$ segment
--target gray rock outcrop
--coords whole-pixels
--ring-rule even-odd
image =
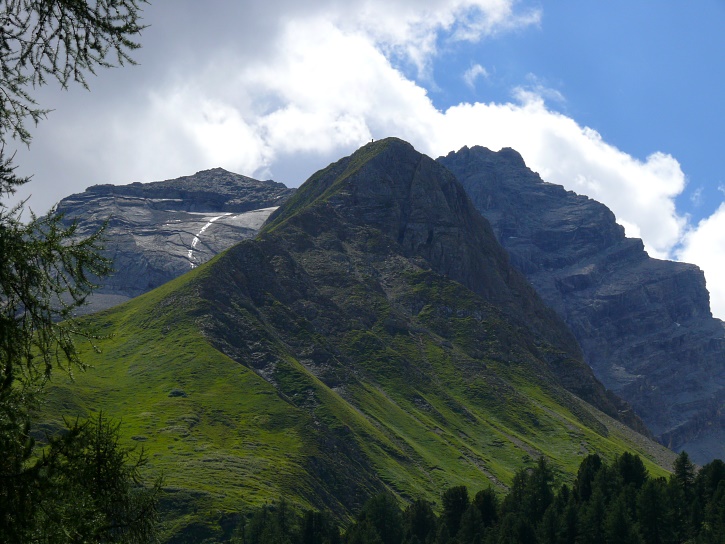
[[[686,450],[697,463],[725,457],[725,420],[722,414],[725,398],[725,325],[711,315],[703,272],[695,265],[649,258],[640,239],[627,238],[610,210],[598,202],[545,182],[527,167],[518,152],[506,148],[496,153],[481,147],[463,148],[437,160],[456,175],[481,213],[490,221],[497,237],[509,253],[513,264],[524,273],[545,301],[566,321],[583,349],[586,359],[604,385],[629,402],[661,442],[677,451]]]
[[[255,235],[265,220],[293,191],[280,183],[256,180],[216,168],[177,179],[150,183],[134,183],[122,186],[96,185],[79,194],[71,195],[60,202],[58,208],[68,222],[77,220],[80,234],[95,232],[107,221],[105,255],[112,259],[115,272],[103,280],[85,308],[88,313],[118,304],[157,287],[202,263],[241,240]]]

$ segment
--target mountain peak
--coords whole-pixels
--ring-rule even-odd
[[[293,220],[300,226],[309,225],[316,229],[333,221],[378,229],[400,246],[406,255],[422,257],[437,270],[493,300],[502,301],[511,297],[507,283],[511,278],[506,254],[497,243],[488,223],[474,208],[462,187],[448,170],[429,157],[418,152],[408,143],[397,138],[388,138],[366,144],[354,153],[318,172],[302,185],[291,199],[270,217],[266,231],[272,231],[286,221]],[[313,220],[299,218],[301,214],[315,215]]]
[[[410,144],[395,137],[367,144],[351,155],[314,174],[270,219],[262,233],[262,238],[279,239],[287,238],[297,245],[303,237],[351,238],[360,236],[360,232],[368,232],[367,237],[386,240],[380,243],[446,277],[459,283],[503,310],[511,321],[565,353],[567,360],[576,361],[565,371],[570,375],[561,377],[574,391],[610,412],[614,411],[590,372],[581,361],[581,351],[576,341],[562,320],[544,304],[522,275],[510,265],[508,255],[498,242],[487,220],[478,212],[453,174],[439,163],[415,150]],[[507,160],[521,156],[505,151],[501,155]]]
[[[289,201],[270,217],[264,230],[269,231],[273,230],[302,211],[322,205],[328,205],[331,200],[340,202],[353,193],[358,193],[362,185],[381,182],[386,176],[389,181],[383,183],[396,183],[398,179],[387,175],[358,175],[360,171],[370,172],[383,169],[385,164],[393,162],[416,162],[422,156],[409,143],[394,137],[390,137],[365,144],[351,155],[343,158],[314,174],[300,187]],[[358,207],[362,202],[355,202]]]
[[[723,424],[718,415],[725,392],[722,388],[725,356],[722,322],[711,317],[703,273],[695,266],[684,263],[649,259],[641,240],[628,238],[612,212],[599,202],[544,181],[516,159],[512,150],[491,151],[476,146],[437,159],[460,180],[477,209],[490,221],[499,241],[507,250],[515,267],[524,273],[540,295],[566,321],[577,338],[587,360],[606,387],[629,402],[652,431],[663,443],[679,450],[684,449],[700,464],[723,455]]]
[[[239,175],[225,169],[221,167],[215,167],[209,169],[201,170],[196,172],[195,175],[206,174],[204,173],[221,174],[226,174]]]
[[[498,152],[498,156],[504,158],[513,164],[523,168],[527,168],[525,162],[521,154],[517,151],[512,148],[508,147],[504,147]]]
[[[478,213],[450,171],[396,138],[369,144],[312,176],[258,236],[241,242],[181,278],[96,318],[100,334],[109,333],[102,360],[93,352],[89,363],[103,365],[103,377],[81,376],[68,388],[93,387],[92,398],[103,400],[96,408],[134,420],[134,437],[148,441],[157,471],[172,466],[170,486],[184,491],[183,516],[192,511],[228,510],[227,505],[262,503],[270,497],[286,496],[297,505],[331,508],[342,519],[359,510],[365,497],[387,490],[404,499],[423,492],[425,500],[434,500],[444,486],[489,483],[502,487],[511,482],[511,474],[541,456],[551,460],[556,472],[573,476],[581,455],[595,451],[610,456],[646,443],[580,400],[584,399],[622,420],[611,400],[579,356],[573,337],[512,267],[485,219]],[[198,214],[197,238],[237,214]],[[224,493],[210,493],[209,483],[222,474],[225,484]]]
[[[103,184],[88,187],[85,193],[68,197],[63,201],[72,201],[89,197],[116,197],[180,203],[187,211],[206,212],[222,212],[240,213],[263,207],[269,207],[277,205],[293,192],[282,184],[272,181],[261,181],[217,167],[200,171],[192,175],[167,180],[144,183],[136,182],[124,185]],[[248,198],[251,193],[254,197]]]

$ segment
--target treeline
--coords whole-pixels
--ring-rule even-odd
[[[670,478],[653,478],[637,455],[626,453],[607,464],[596,454],[583,459],[572,487],[563,485],[556,489],[552,469],[542,457],[533,469],[522,469],[516,473],[508,493],[502,497],[489,487],[471,496],[465,486],[453,487],[443,493],[437,515],[429,502],[418,499],[403,510],[392,496],[385,494],[375,496],[368,500],[354,522],[342,533],[329,513],[308,511],[302,515],[295,514],[285,502],[261,508],[242,520],[235,532],[233,542],[247,544],[505,544],[664,544],[668,543],[719,544],[725,542],[725,462],[715,460],[697,471],[685,452],[679,455]]]

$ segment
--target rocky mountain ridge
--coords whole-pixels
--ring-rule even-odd
[[[58,211],[64,214],[67,222],[78,220],[80,234],[94,232],[106,223],[106,256],[112,259],[115,273],[100,281],[100,288],[90,298],[87,313],[104,309],[146,292],[186,272],[243,239],[254,236],[266,219],[293,191],[280,183],[256,180],[216,168],[173,180],[125,185],[94,185],[84,192],[64,198],[59,204]]]
[[[514,267],[523,272],[541,296],[571,328],[590,365],[605,386],[629,401],[655,435],[665,444],[679,451],[685,449],[700,463],[725,456],[725,435],[722,411],[725,395],[723,323],[711,317],[703,273],[693,265],[650,259],[639,240],[626,238],[610,210],[597,202],[545,182],[527,168],[520,154],[508,148],[495,153],[477,146],[437,159],[460,180],[477,209],[491,222],[498,241],[507,249]],[[81,219],[82,229],[94,230],[106,217],[113,216],[109,230],[109,255],[115,259],[117,274],[102,285],[90,310],[106,307],[140,294],[188,270],[244,238],[254,236],[274,207],[295,192],[273,182],[261,182],[216,169],[176,180],[154,184],[132,184],[124,187],[98,186],[62,201],[61,209]],[[427,240],[428,233],[419,218],[414,218],[400,238]],[[470,287],[476,279],[456,277],[457,267],[468,265],[452,258],[445,270]],[[442,248],[433,244],[431,256]],[[410,213],[401,208],[399,218]],[[499,292],[491,286],[490,295]]]
[[[583,349],[587,361],[605,385],[632,404],[653,433],[667,446],[688,452],[698,463],[725,457],[725,422],[721,415],[725,397],[725,328],[723,322],[712,317],[703,272],[694,265],[649,258],[640,239],[628,239],[610,210],[598,202],[546,182],[526,167],[521,155],[508,148],[496,153],[479,146],[454,152],[437,160],[457,176],[479,211],[490,221],[497,238],[510,254],[513,264],[523,272],[545,301],[566,321]]]
[[[334,164],[312,177],[306,186],[297,191],[288,204],[270,216],[261,233],[262,238],[285,223],[301,221],[296,216],[312,202],[323,201],[306,221],[314,218],[320,225],[304,225],[310,231],[326,227],[339,209],[344,210],[346,225],[339,230],[346,233],[351,222],[362,228],[375,228],[397,242],[404,257],[419,261],[437,273],[460,283],[504,312],[510,322],[521,329],[521,334],[549,343],[567,355],[551,365],[560,381],[576,394],[614,417],[621,417],[618,408],[627,409],[626,405],[618,406],[619,399],[609,397],[584,366],[571,363],[582,358],[581,349],[563,321],[542,302],[523,276],[510,265],[508,255],[496,241],[488,222],[475,210],[462,187],[449,172],[402,140],[387,138],[374,147],[365,146],[353,155]],[[647,432],[636,418],[624,418],[640,431]],[[365,168],[357,167],[355,161],[361,162]],[[367,157],[374,153],[374,161]]]
[[[672,464],[674,454],[623,424],[642,425],[604,390],[582,358],[573,335],[511,264],[486,221],[474,208],[461,185],[447,169],[400,140],[388,139],[371,143],[314,175],[270,217],[256,238],[241,241],[211,261],[130,302],[86,319],[106,339],[98,344],[104,353],[84,353],[93,369],[62,385],[55,381],[47,409],[55,418],[101,409],[111,417],[122,417],[126,435],[143,444],[154,469],[166,473],[170,532],[194,541],[213,538],[209,511],[229,511],[283,497],[301,507],[325,507],[343,520],[356,512],[367,497],[384,490],[403,501],[421,497],[437,501],[442,490],[453,485],[508,487],[516,470],[547,457],[558,482],[571,482],[583,457],[596,451],[608,461],[628,450],[639,452],[656,475]]]

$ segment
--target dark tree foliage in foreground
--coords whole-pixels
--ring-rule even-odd
[[[4,0],[0,5],[0,138],[4,143],[8,135],[27,143],[32,139],[24,121],[29,118],[36,124],[48,111],[40,108],[29,91],[55,79],[64,89],[73,81],[87,88],[86,73],[95,74],[96,68],[135,63],[129,54],[141,45],[135,40],[143,28],[140,24],[140,6],[146,0]]]
[[[4,542],[98,542],[146,543],[155,541],[156,533],[158,483],[151,488],[141,485],[139,471],[146,462],[144,455],[119,445],[119,427],[99,414],[97,418],[69,424],[66,433],[52,438],[37,460],[27,464],[2,486],[0,538]]]
[[[303,518],[292,514],[286,504],[264,508],[255,512],[238,531],[235,542],[246,544],[269,543],[307,544],[340,542],[344,544],[458,544],[712,544],[725,542],[725,463],[716,460],[697,471],[685,452],[679,455],[668,479],[651,477],[638,455],[626,453],[607,464],[598,455],[590,455],[583,460],[572,488],[566,485],[555,488],[552,470],[543,458],[532,468],[518,471],[507,494],[501,498],[490,487],[478,492],[471,501],[464,486],[449,488],[442,495],[437,516],[432,505],[422,500],[413,501],[404,511],[390,495],[379,495],[370,499],[354,521],[341,536],[325,514],[307,512]],[[303,521],[315,516],[328,520],[322,525],[326,530],[304,539]],[[260,525],[268,539],[260,538]]]
[[[67,227],[53,210],[41,218],[25,211],[25,202],[9,208],[4,201],[30,179],[16,176],[12,158],[3,153],[9,137],[28,145],[32,139],[26,121],[36,123],[48,113],[38,106],[30,91],[53,80],[64,88],[73,81],[87,87],[86,76],[97,68],[132,63],[129,53],[140,46],[135,41],[140,31],[140,0],[9,0],[0,2],[0,542],[14,543],[111,542],[149,542],[155,540],[156,505],[160,482],[145,488],[139,480],[139,470],[145,463],[143,452],[136,454],[118,444],[118,426],[99,415],[96,419],[68,424],[64,434],[48,438],[44,446],[37,445],[31,435],[33,413],[43,398],[44,387],[56,371],[70,372],[84,368],[75,346],[78,339],[93,341],[93,335],[76,324],[71,318],[94,288],[93,279],[109,273],[109,263],[101,257],[101,232],[81,239],[74,225]]]
[[[293,512],[284,500],[278,504],[266,506],[255,511],[248,518],[244,517],[232,536],[232,543],[237,544],[342,544],[340,533],[337,526],[328,515],[324,513],[308,511],[302,517]]]

